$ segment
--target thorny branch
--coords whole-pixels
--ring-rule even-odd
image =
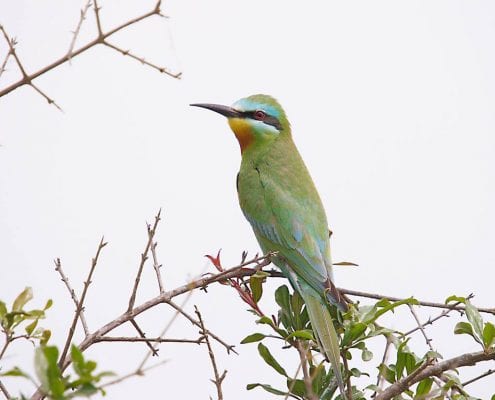
[[[90,334],[85,327],[85,336],[79,345],[80,350],[84,351],[96,343],[107,342],[146,342],[156,353],[156,349],[150,344],[173,343],[196,344],[206,343],[212,363],[215,377],[212,381],[216,385],[219,399],[223,398],[220,387],[227,371],[220,374],[213,353],[210,338],[223,345],[228,353],[235,352],[234,346],[228,344],[212,332],[206,329],[200,313],[196,310],[197,319],[182,308],[194,289],[203,289],[212,284],[228,282],[233,279],[241,279],[259,273],[260,269],[269,265],[272,255],[257,256],[248,260],[246,254],[239,265],[228,269],[220,268],[218,273],[204,275],[186,284],[167,291],[163,291],[163,284],[159,284],[160,294],[138,305],[135,304],[136,295],[144,265],[151,251],[153,258],[153,265],[155,269],[157,280],[162,281],[158,269],[159,264],[156,249],[155,234],[160,219],[160,211],[156,216],[154,225],[147,225],[148,239],[144,252],[143,251],[127,311]],[[467,354],[432,365],[433,360],[430,359],[413,373],[390,386],[376,395],[375,400],[387,400],[421,380],[430,376],[442,378],[443,372],[466,365],[471,365],[481,361],[495,359],[494,353],[481,352]],[[165,304],[177,311],[160,335],[149,338],[144,337],[144,333],[137,327],[140,337],[112,336],[107,335],[118,327],[126,323],[135,323],[135,317],[160,304]],[[75,295],[61,267],[61,263],[58,259],[55,264],[76,306],[75,314],[65,346],[65,350],[59,362],[62,372],[72,363],[67,349],[73,337],[77,322],[82,316],[86,295],[101,251],[106,244],[102,237],[95,256],[92,260],[91,267],[80,299]],[[200,329],[200,336],[195,339],[165,337],[167,330],[178,316],[182,316]],[[142,376],[150,367],[145,367],[150,351],[136,370],[104,385],[105,386],[117,383],[134,376]],[[374,298],[386,298],[395,302],[402,299],[369,293],[341,289],[343,293],[355,296]],[[463,306],[456,304],[446,306],[440,303],[420,302],[421,305],[446,308],[437,319],[454,310],[464,310]],[[303,370],[304,379],[307,386],[310,378],[306,363],[302,360],[299,368]],[[422,324],[414,313],[417,324],[428,344],[430,342],[423,327],[432,321]],[[184,294],[188,296],[180,306],[174,302],[174,298]],[[262,270],[272,277],[282,277],[281,273],[274,270]],[[39,400],[45,396],[39,389],[30,399]],[[491,369],[484,374],[467,382],[467,384],[494,373]],[[384,363],[391,343],[389,339],[383,357]],[[480,309],[492,313],[493,309]],[[379,380],[379,387],[383,381]]]
[[[0,393],[1,391],[7,400],[11,399],[11,397],[7,389],[1,381],[0,382]]]
[[[228,370],[224,370],[221,374],[219,373],[213,349],[209,340],[209,335],[208,331],[205,326],[202,316],[196,305],[195,308],[195,312],[198,318],[199,323],[201,328],[200,334],[204,339],[208,350],[208,354],[211,362],[214,374],[214,379],[210,380],[215,384],[217,390],[217,394],[218,400],[223,400],[222,383],[226,376]]]
[[[72,41],[66,54],[47,65],[32,73],[27,72],[16,53],[15,49],[16,41],[10,38],[2,25],[0,25],[0,29],[9,47],[9,51],[0,68],[0,76],[4,70],[10,55],[14,58],[23,78],[0,90],[0,97],[4,96],[22,86],[29,85],[47,100],[49,104],[52,104],[62,111],[62,110],[55,102],[33,83],[33,80],[67,62],[97,45],[101,44],[133,59],[171,77],[179,79],[182,73],[175,73],[170,71],[166,68],[147,61],[143,58],[135,55],[128,51],[108,42],[108,38],[122,30],[136,24],[153,16],[163,16],[160,9],[162,0],[158,0],[153,9],[137,17],[131,19],[105,32],[102,27],[100,16],[100,7],[96,0],[92,4],[89,0],[81,11],[78,23],[73,33]],[[92,5],[94,9],[97,28],[97,37],[78,48],[74,49],[77,38],[88,11]]]
[[[60,258],[55,259],[55,270],[60,274],[61,278],[65,285],[76,307],[76,311],[79,307],[79,299],[78,299],[74,289],[71,286],[68,279],[63,270]],[[86,336],[89,334],[89,330],[84,314],[84,310],[81,310],[79,316],[81,322]]]
[[[95,256],[92,260],[90,269],[86,280],[84,283],[83,289],[80,300],[77,305],[74,317],[70,328],[69,333],[59,360],[59,366],[61,366],[66,357],[75,332],[76,326],[80,315],[83,310],[83,306],[87,293],[89,286],[92,281],[92,277],[96,267],[100,254],[102,250],[107,244],[102,237],[98,246],[97,251]]]

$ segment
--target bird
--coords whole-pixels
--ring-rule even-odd
[[[331,363],[342,398],[346,398],[340,363],[340,352],[339,341],[329,309],[329,303],[334,305],[342,312],[348,310],[348,301],[334,285],[327,218],[322,202],[308,170],[292,138],[291,127],[285,112],[277,100],[270,95],[256,94],[238,100],[231,106],[206,103],[195,103],[190,105],[213,111],[225,116],[240,146],[241,163],[236,182],[239,202],[242,212],[249,223],[262,250],[266,254],[273,251],[276,255],[272,261],[288,279],[292,286],[303,298],[319,347]]]

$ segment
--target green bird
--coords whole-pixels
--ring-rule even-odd
[[[277,256],[273,260],[304,300],[312,326],[315,332],[321,349],[331,363],[342,397],[346,399],[340,364],[340,350],[338,337],[328,307],[328,301],[344,312],[348,307],[347,301],[334,286],[327,219],[321,200],[310,175],[292,139],[290,124],[284,111],[276,99],[268,95],[256,94],[239,100],[230,107],[216,104],[190,104],[214,111],[225,116],[240,145],[242,160],[237,179],[238,198],[243,213],[249,222],[264,253],[276,252]]]

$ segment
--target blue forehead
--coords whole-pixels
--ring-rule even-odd
[[[233,108],[240,111],[248,111],[263,110],[267,114],[279,118],[281,117],[281,112],[280,108],[275,105],[262,102],[256,101],[250,98],[244,98],[239,100],[233,104]]]

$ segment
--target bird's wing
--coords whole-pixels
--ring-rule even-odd
[[[248,210],[243,210],[258,238],[263,240],[270,249],[278,251],[280,256],[284,258],[297,277],[302,280],[323,296],[325,292],[330,301],[343,309],[347,308],[345,301],[332,283],[330,270],[331,266],[327,222],[321,202],[315,193],[304,193],[296,198],[293,190],[284,190],[280,183],[273,180],[269,174],[264,174],[261,169],[258,173],[264,199],[259,199],[264,208],[263,213],[254,213],[250,214]]]

